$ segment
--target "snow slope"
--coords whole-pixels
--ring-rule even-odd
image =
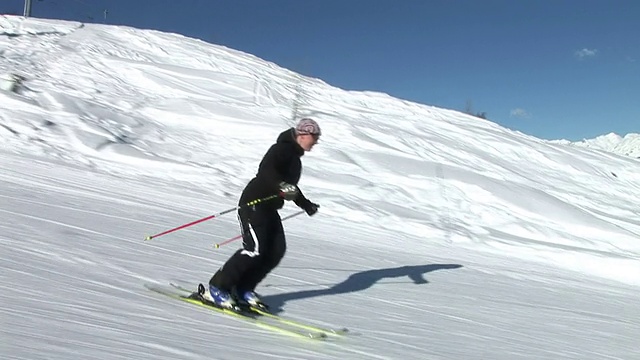
[[[640,282],[640,164],[636,159],[540,140],[458,112],[403,101],[378,93],[345,91],[286,70],[248,54],[177,35],[129,28],[0,16],[0,73],[18,74],[28,78],[19,94],[0,92],[0,220],[2,340],[0,357],[9,359],[232,358],[379,359],[630,359],[639,358],[640,316],[637,293]],[[235,206],[239,192],[252,176],[262,155],[278,134],[300,116],[312,116],[321,124],[324,134],[319,145],[303,159],[305,171],[300,185],[308,197],[323,206],[314,218],[297,217],[286,222],[289,252],[282,264],[259,289],[285,315],[348,327],[359,335],[320,344],[291,339],[149,293],[142,284],[177,279],[204,283],[240,244],[214,249],[212,245],[238,233],[232,214],[144,243],[143,237]],[[288,205],[283,214],[296,210]]]

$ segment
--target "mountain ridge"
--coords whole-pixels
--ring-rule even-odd
[[[602,150],[616,154],[628,156],[634,158],[640,158],[640,133],[629,133],[623,136],[622,136],[612,132],[607,134],[602,135],[589,139],[584,139],[580,141],[557,140],[551,142],[567,145]]]

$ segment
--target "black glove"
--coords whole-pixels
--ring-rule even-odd
[[[295,185],[287,183],[283,181],[279,184],[280,192],[280,196],[286,200],[294,200],[298,197],[299,191],[298,187]]]
[[[317,212],[320,205],[313,203],[309,201],[307,205],[305,205],[304,209],[306,213],[310,216],[312,216]]]

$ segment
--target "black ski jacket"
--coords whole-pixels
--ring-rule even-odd
[[[302,166],[300,158],[304,155],[304,150],[296,141],[294,127],[282,132],[278,137],[276,143],[271,146],[264,156],[259,166],[257,174],[247,185],[242,193],[239,201],[239,205],[243,205],[251,201],[267,197],[274,194],[279,194],[280,190],[279,184],[283,181],[290,184],[297,185],[301,175]],[[278,198],[255,206],[270,208],[274,210],[282,208],[285,200]],[[299,190],[299,196],[293,201],[301,208],[306,209],[313,204]]]

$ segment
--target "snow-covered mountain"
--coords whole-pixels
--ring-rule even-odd
[[[637,298],[640,281],[640,161],[631,158],[537,139],[458,112],[400,100],[380,93],[346,91],[287,70],[248,54],[177,35],[131,28],[4,16],[0,18],[0,72],[24,78],[16,93],[0,90],[0,358],[5,359],[361,359],[640,359],[640,303]],[[279,133],[303,116],[315,117],[324,132],[319,144],[302,159],[305,167],[300,186],[308,197],[322,206],[315,217],[299,216],[285,221],[288,253],[282,263],[257,289],[282,316],[352,329],[353,335],[316,343],[288,337],[146,291],[144,283],[203,282],[241,245],[237,242],[215,249],[214,245],[237,235],[238,229],[233,213],[147,241],[142,238],[236,206],[241,190],[254,175],[260,159]],[[299,210],[287,203],[282,216]]]
[[[640,134],[634,133],[626,134],[624,137],[614,133],[611,133],[599,136],[592,139],[585,139],[581,141],[573,142],[566,140],[555,141],[558,143],[596,149],[636,158],[640,158]]]

